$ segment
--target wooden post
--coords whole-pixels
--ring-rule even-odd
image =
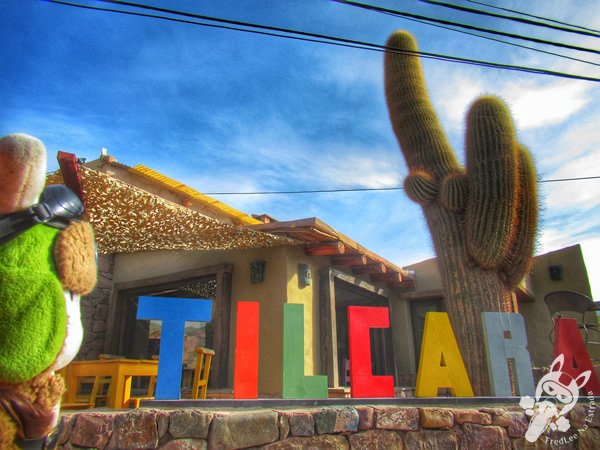
[[[320,355],[321,371],[326,370],[329,387],[339,387],[338,361],[335,300],[335,290],[333,273],[330,268],[324,268],[319,271],[319,306],[321,350]]]
[[[232,295],[231,291],[232,275],[231,271],[219,270],[216,275],[217,287],[217,293],[214,308],[214,337],[213,344],[215,352],[215,356],[212,362],[211,375],[209,382],[209,387],[220,388],[229,387],[229,357],[230,325]]]

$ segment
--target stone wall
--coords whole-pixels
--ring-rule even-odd
[[[100,354],[105,352],[106,324],[112,287],[114,260],[114,255],[99,255],[98,262],[98,281],[95,289],[88,295],[81,299],[81,315],[84,331],[84,336],[82,345],[76,359],[86,360],[97,359]]]
[[[571,449],[597,449],[600,445],[600,414],[593,403],[578,405],[566,415],[571,427],[567,432],[548,431],[532,444],[525,439],[529,418],[519,406],[475,408],[383,406],[330,406],[307,409],[267,409],[239,412],[190,408],[165,410],[143,408],[126,412],[89,412],[63,415],[53,443],[60,449],[86,448],[113,449],[145,448],[152,449],[224,449],[249,448],[269,450],[286,449],[459,449],[511,449],[534,448]]]

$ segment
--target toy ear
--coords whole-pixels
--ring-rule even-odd
[[[45,183],[46,159],[46,150],[42,142],[31,136],[23,134],[12,134],[0,138],[0,179],[2,183],[0,199],[0,214],[5,214],[17,211],[23,210],[36,203]]]
[[[54,251],[54,254],[61,283],[64,289],[83,295],[90,293],[96,284],[97,278],[96,251],[93,232],[91,225],[86,222],[73,222],[65,229],[58,236]]]
[[[578,387],[580,388],[586,385],[591,376],[591,370],[588,370],[583,372],[574,380]]]
[[[562,371],[561,370],[564,364],[564,354],[560,354],[560,355],[556,357],[552,364],[550,368],[550,372]]]

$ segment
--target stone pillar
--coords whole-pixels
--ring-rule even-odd
[[[98,359],[99,354],[104,353],[106,333],[106,325],[108,314],[110,295],[111,297],[114,262],[114,255],[99,255],[98,266],[98,281],[95,289],[88,295],[81,298],[81,315],[84,331],[84,336],[82,345],[76,359],[85,360]]]

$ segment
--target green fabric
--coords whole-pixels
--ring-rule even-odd
[[[66,333],[66,306],[62,287],[58,277],[53,255],[54,242],[59,231],[44,225],[36,225],[7,243],[0,245],[0,381],[15,383],[28,380],[40,373],[52,364],[61,349]]]

